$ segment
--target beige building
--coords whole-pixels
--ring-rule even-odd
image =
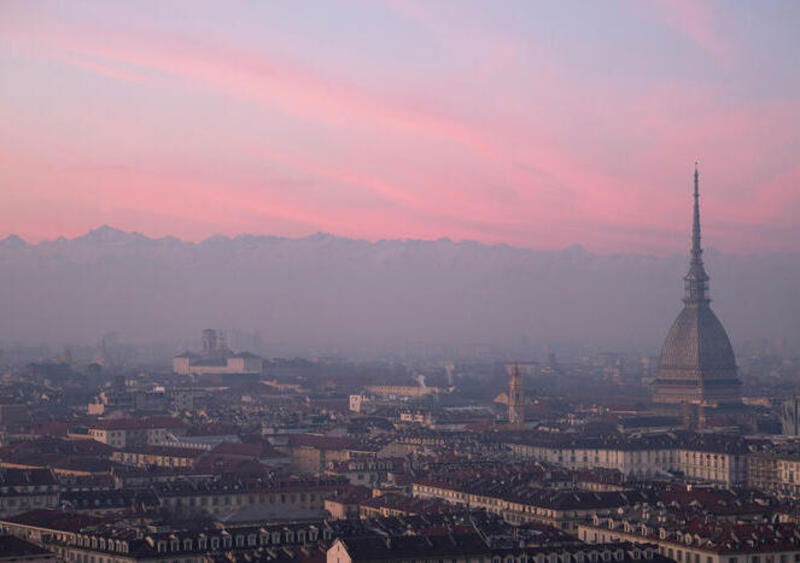
[[[201,353],[186,352],[173,358],[173,371],[178,374],[189,375],[261,375],[263,370],[263,360],[258,356],[247,352],[235,353],[228,348],[223,335],[212,329],[205,329],[203,333],[203,348]]]
[[[695,521],[670,523],[649,519],[625,518],[611,515],[593,517],[592,522],[579,524],[577,532],[578,538],[589,544],[615,542],[626,542],[656,544],[661,554],[679,563],[793,563],[800,560],[800,528],[795,524],[741,524],[711,521],[706,523],[700,519]]]
[[[133,418],[113,419],[97,421],[89,427],[89,436],[95,440],[119,449],[134,446],[157,445],[169,444],[174,436],[183,436],[185,432],[185,425],[178,418],[160,417],[153,417],[143,419]]]
[[[153,466],[162,467],[192,467],[200,456],[206,453],[202,450],[165,446],[145,446],[141,447],[130,447],[111,453],[111,460],[128,465],[143,467]]]
[[[139,533],[131,528],[116,528],[107,521],[89,517],[70,515],[54,511],[43,516],[47,522],[43,525],[30,524],[27,519],[0,521],[0,529],[15,536],[27,539],[53,552],[59,561],[78,563],[127,563],[142,562],[165,563],[202,563],[220,558],[233,551],[243,554],[271,549],[284,552],[291,558],[292,550],[331,541],[331,530],[320,522],[256,526],[217,526],[213,528],[187,531]]]
[[[206,512],[215,517],[222,517],[244,511],[259,508],[272,513],[321,513],[324,509],[324,499],[335,494],[343,482],[333,479],[288,480],[284,482],[269,483],[257,488],[222,484],[198,488],[186,483],[165,484],[159,487],[156,492],[162,506],[178,510]]]
[[[500,515],[509,523],[516,524],[535,522],[546,524],[571,532],[576,530],[577,523],[597,514],[606,514],[613,510],[638,501],[645,501],[645,496],[634,491],[619,492],[567,491],[556,491],[545,489],[532,489],[526,486],[524,491],[515,491],[504,485],[491,490],[479,485],[466,484],[458,485],[428,480],[421,480],[412,485],[413,497],[441,499],[453,504],[472,509],[482,509]]]
[[[424,397],[428,395],[442,393],[444,389],[436,387],[417,385],[372,385],[365,388],[369,394],[382,397],[399,399],[408,398],[417,398]]]
[[[258,356],[247,353],[234,354],[222,359],[211,360],[189,353],[174,357],[173,362],[173,371],[178,374],[187,375],[214,375],[237,374],[262,374],[263,360]]]
[[[597,563],[604,562],[629,563],[647,561],[654,563],[668,563],[667,559],[658,554],[654,546],[626,544],[555,546],[507,546],[493,545],[479,534],[463,534],[384,536],[362,536],[336,539],[327,552],[326,563],[399,562],[418,563],[446,562],[451,563]]]
[[[507,443],[512,452],[521,457],[561,465],[570,469],[585,469],[600,468],[616,470],[627,476],[647,479],[670,472],[683,474],[686,479],[729,485],[746,483],[748,448],[740,439],[695,436],[682,438],[666,434],[662,436],[638,438],[615,437],[607,440],[595,439],[585,441],[549,440],[536,440]]]
[[[0,517],[5,517],[36,509],[54,508],[58,506],[60,487],[51,470],[45,469],[0,468]]]

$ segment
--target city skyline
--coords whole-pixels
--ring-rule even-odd
[[[242,0],[4,0],[0,11],[0,563],[598,563],[800,563],[800,178],[800,3],[795,0],[503,0],[305,0],[285,2]]]
[[[6,186],[0,216],[0,237],[13,233],[31,241],[77,236],[103,223],[155,237],[173,235],[190,240],[243,233],[297,237],[322,232],[359,239],[448,238],[547,250],[580,245],[594,252],[678,253],[687,250],[685,198],[691,191],[690,164],[699,159],[704,170],[708,245],[726,252],[796,251],[799,169],[794,159],[800,144],[799,82],[795,69],[797,5],[786,1],[760,5],[680,2],[577,4],[508,3],[491,10],[474,3],[317,3],[314,10],[245,3],[226,10],[214,3],[170,4],[140,4],[13,2],[4,5],[0,26],[0,180]]]

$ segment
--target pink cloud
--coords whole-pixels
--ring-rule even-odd
[[[720,28],[720,17],[707,2],[696,0],[656,0],[647,3],[648,13],[660,18],[667,24],[722,62],[730,63],[734,53],[733,45],[724,38]]]
[[[511,66],[500,71],[491,64],[480,66],[480,78],[460,75],[458,85],[474,86],[475,112],[458,89],[446,82],[438,93],[357,88],[328,69],[228,44],[140,30],[109,34],[90,28],[8,29],[20,47],[63,64],[135,85],[145,79],[149,87],[213,92],[330,132],[322,141],[290,144],[268,131],[261,145],[244,135],[209,133],[232,143],[230,154],[208,156],[220,159],[220,174],[210,174],[197,155],[180,155],[179,161],[162,166],[152,159],[140,167],[107,168],[77,152],[69,157],[82,166],[46,168],[44,159],[24,163],[27,173],[60,197],[79,197],[99,213],[105,222],[146,220],[160,230],[172,224],[186,236],[197,237],[212,226],[229,235],[244,231],[302,234],[319,230],[368,238],[400,236],[474,238],[533,246],[565,246],[579,241],[600,250],[670,249],[685,236],[686,194],[682,190],[694,158],[708,162],[715,181],[733,184],[737,172],[757,170],[753,163],[770,150],[758,121],[768,116],[773,140],[787,139],[792,126],[780,119],[799,108],[770,101],[721,108],[713,88],[668,79],[631,91],[623,85],[601,81],[590,85],[557,73],[544,60],[531,72],[528,61],[517,59],[515,46],[497,42],[496,57]],[[788,187],[794,176],[783,174],[752,197],[734,197],[715,208],[719,218],[754,225],[770,221],[791,198]],[[661,16],[714,55],[730,54],[709,9],[684,3],[661,8]],[[316,186],[329,186],[332,198],[317,197],[323,188],[302,192],[294,186],[262,185],[253,180],[257,165],[268,164]],[[127,139],[136,128],[135,117],[115,115],[116,135]],[[514,73],[518,88],[483,103],[483,96],[502,90],[504,72]],[[727,151],[738,155],[737,171],[723,171]],[[429,14],[411,14],[436,30]],[[150,159],[158,158],[158,139],[154,139]],[[696,18],[690,25],[681,20],[694,11]],[[493,46],[494,37],[480,38]]]

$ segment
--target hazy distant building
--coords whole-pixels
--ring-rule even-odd
[[[509,368],[508,422],[512,427],[520,427],[524,426],[525,420],[525,399],[522,375],[521,375],[518,365],[514,365]]]
[[[416,399],[445,392],[441,387],[417,385],[388,385],[370,385],[365,388],[370,395],[393,399]]]
[[[708,276],[704,268],[702,256],[699,201],[699,175],[695,167],[694,180],[694,207],[691,258],[689,273],[684,277],[685,287],[684,307],[672,326],[663,345],[655,384],[656,388],[654,401],[660,403],[691,403],[716,405],[740,402],[740,384],[733,350],[725,329],[710,307],[708,293]]]
[[[785,435],[800,436],[800,395],[796,395],[782,404],[781,415],[782,433]]]
[[[178,374],[189,375],[213,375],[242,374],[261,375],[263,368],[263,360],[258,356],[247,352],[235,353],[227,346],[225,338],[212,329],[205,329],[203,333],[203,349],[201,354],[188,352],[175,356],[173,360],[173,371]]]

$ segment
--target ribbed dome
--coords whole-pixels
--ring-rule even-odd
[[[685,306],[671,327],[662,349],[659,366],[661,370],[679,370],[689,372],[703,372],[723,370],[736,370],[735,356],[728,336],[722,324],[708,305],[689,304]]]

